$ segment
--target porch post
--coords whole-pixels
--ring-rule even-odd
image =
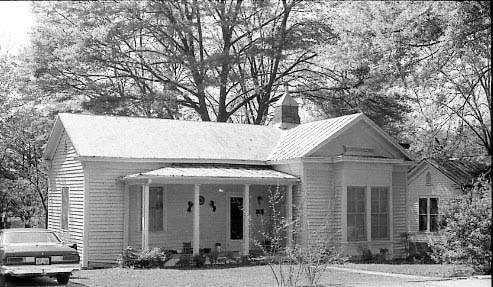
[[[150,180],[147,181],[147,182],[143,184],[142,189],[142,249],[146,251],[149,247],[149,188]]]
[[[249,255],[249,211],[250,207],[249,200],[249,186],[247,183],[244,187],[244,191],[243,200],[244,201],[243,208],[243,255]]]
[[[286,247],[287,247],[291,248],[293,243],[293,228],[292,221],[293,223],[292,204],[292,192],[293,188],[292,184],[287,186],[286,197],[286,217],[288,222],[287,229],[287,242]]]
[[[200,236],[200,202],[199,198],[200,194],[200,186],[199,184],[195,184],[194,193],[194,204],[193,208],[194,212],[193,223],[193,255],[197,255],[199,254],[200,242],[199,244]]]

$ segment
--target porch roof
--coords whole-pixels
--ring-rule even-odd
[[[263,167],[247,166],[231,166],[209,165],[172,165],[155,170],[143,173],[138,173],[125,176],[123,180],[127,182],[132,182],[146,180],[150,180],[153,182],[178,183],[231,183],[254,184],[280,184],[295,183],[300,180],[292,175]]]

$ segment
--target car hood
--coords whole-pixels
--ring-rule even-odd
[[[34,256],[53,255],[76,254],[78,254],[78,252],[72,248],[62,244],[15,244],[13,245],[4,246],[4,250],[5,254],[15,254],[15,256]]]

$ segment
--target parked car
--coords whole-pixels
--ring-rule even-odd
[[[44,229],[17,228],[0,230],[0,287],[4,287],[6,277],[11,276],[27,277],[46,276],[56,277],[59,284],[67,284],[71,274],[74,270],[80,269],[80,258],[75,245],[71,246],[66,245],[55,232]]]

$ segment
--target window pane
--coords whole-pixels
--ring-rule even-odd
[[[347,237],[348,241],[353,241],[366,240],[366,236],[365,209],[366,205],[365,196],[365,187],[347,187]]]
[[[436,215],[430,215],[430,231],[434,232],[437,231],[438,231],[438,216]]]
[[[419,198],[419,214],[422,215],[424,214],[425,216],[427,213],[427,198]]]
[[[430,198],[430,214],[438,214],[438,198]]]
[[[427,215],[419,215],[419,231],[427,231]]]

